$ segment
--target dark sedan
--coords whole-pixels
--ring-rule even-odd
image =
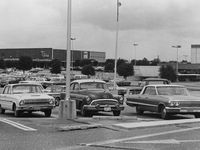
[[[71,99],[76,101],[76,108],[80,110],[82,116],[90,116],[95,112],[102,111],[109,112],[113,112],[114,117],[115,116],[119,116],[121,112],[124,108],[123,103],[123,97],[119,95],[114,95],[110,93],[105,82],[101,80],[93,79],[84,79],[80,80],[75,80],[71,82],[70,87],[70,97]],[[61,93],[61,99],[65,99],[65,92]]]
[[[200,97],[191,96],[188,91],[184,86],[176,85],[146,85],[142,90],[140,94],[134,95],[129,95],[128,94],[126,103],[127,105],[132,107],[136,107],[136,112],[139,114],[143,114],[145,110],[146,111],[156,112],[161,114],[161,118],[166,119],[171,115],[176,114],[193,114],[196,118],[200,118]]]

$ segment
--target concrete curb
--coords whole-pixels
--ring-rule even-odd
[[[66,126],[58,127],[56,128],[60,131],[68,131],[81,130],[85,130],[89,129],[98,128],[102,127],[104,125],[98,124],[92,124],[88,125],[78,125]]]
[[[170,120],[154,121],[143,121],[139,122],[127,123],[121,123],[112,125],[113,127],[129,130],[139,128],[153,127],[160,126],[164,126],[178,124],[192,123],[196,123],[200,122],[200,119],[181,119],[179,120]]]
[[[137,120],[137,116],[130,116],[132,117],[126,116],[93,116],[92,119],[105,120],[107,119],[112,120]]]

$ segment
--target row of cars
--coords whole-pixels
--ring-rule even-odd
[[[24,111],[30,113],[34,111],[43,111],[46,117],[51,117],[52,109],[56,106],[55,96],[51,93],[47,92],[47,90],[45,94],[45,90],[41,84],[36,83],[32,83],[28,82],[30,83],[26,83],[10,84],[6,85],[0,95],[0,113],[4,114],[6,110],[14,111],[14,115],[17,117],[21,115]],[[113,115],[119,116],[121,112],[124,108],[123,104],[124,102],[123,96],[111,94],[108,90],[105,82],[101,80],[95,79],[84,79],[82,80],[75,80],[71,82],[70,87],[70,98],[76,101],[76,108],[80,110],[82,116],[90,116],[94,113],[100,111],[113,112]],[[65,89],[60,94],[60,99],[65,99]]]
[[[155,80],[153,80],[157,82],[149,82],[144,85],[141,92],[138,94],[126,94],[126,104],[131,107],[136,107],[136,111],[138,114],[142,114],[146,111],[150,111],[159,113],[162,119],[168,119],[170,115],[179,114],[193,114],[196,118],[200,118],[200,98],[190,95],[186,87],[179,85],[174,85],[169,82],[162,82]],[[65,85],[59,87],[61,88],[59,92],[51,91],[50,92],[48,88],[44,89],[41,84],[37,83],[21,83],[17,84],[9,84],[4,87],[2,94],[0,94],[0,113],[5,113],[6,110],[10,110],[14,111],[14,116],[20,116],[24,112],[30,113],[34,111],[42,111],[46,117],[51,117],[52,109],[58,104],[61,99],[65,100]],[[75,100],[76,102],[76,108],[80,111],[82,116],[92,116],[95,112],[101,111],[112,112],[114,116],[119,116],[124,108],[124,96],[120,95],[115,95],[110,92],[106,82],[101,80],[95,79],[84,79],[80,80],[75,80],[71,82],[70,87],[70,99]],[[58,86],[54,85],[54,90],[58,90]]]

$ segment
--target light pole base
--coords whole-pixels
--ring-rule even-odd
[[[72,100],[62,100],[60,101],[59,110],[59,119],[75,119],[77,118],[76,109],[76,101]]]

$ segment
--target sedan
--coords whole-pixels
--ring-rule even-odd
[[[127,105],[132,107],[136,107],[136,112],[139,114],[143,114],[145,110],[146,111],[156,112],[160,114],[162,119],[167,119],[170,115],[179,114],[193,114],[196,118],[200,118],[200,97],[192,96],[190,95],[188,90],[183,86],[177,85],[146,85],[142,90],[140,94],[133,95],[129,95],[128,94],[126,103]]]
[[[114,95],[111,93],[109,91],[105,81],[100,80],[96,79],[83,79],[79,80],[75,80],[71,82],[70,87],[70,97],[71,99],[76,101],[76,108],[80,110],[82,116],[93,116],[91,115],[95,112],[101,111],[108,112],[113,112],[114,117],[115,116],[119,116],[121,112],[124,108],[123,103],[123,96],[118,95]],[[61,95],[61,99],[65,99],[65,92],[62,92]]]
[[[5,86],[3,90],[2,94],[0,94],[0,112],[1,114],[5,113],[5,110],[9,110],[14,111],[14,115],[17,117],[21,115],[23,112],[27,112],[30,113],[34,111],[43,111],[46,117],[50,117],[52,112],[52,110],[55,106],[55,102],[54,98],[44,93],[43,94],[43,89],[41,85],[40,84],[28,83],[20,83],[18,84],[10,84]]]

